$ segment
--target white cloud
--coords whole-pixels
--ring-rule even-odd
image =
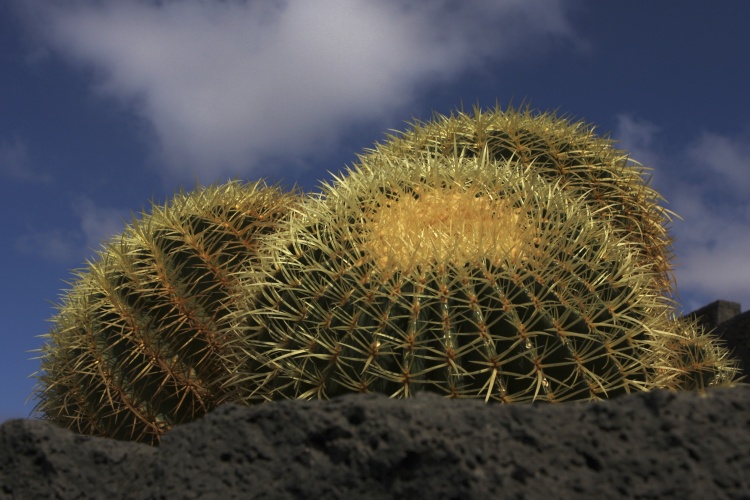
[[[44,183],[51,182],[51,177],[47,175],[37,173],[32,170],[31,163],[29,159],[26,142],[17,137],[10,140],[0,140],[0,175],[12,179]]]
[[[246,173],[263,168],[261,162],[268,158],[291,159],[308,157],[331,147],[350,125],[386,120],[392,113],[414,99],[421,87],[451,79],[485,61],[527,55],[529,50],[544,49],[554,39],[573,40],[561,0],[481,0],[413,2],[402,0],[348,0],[228,1],[73,0],[34,0],[21,4],[43,39],[65,56],[95,70],[97,92],[118,98],[132,106],[153,126],[160,156],[176,178],[212,180],[219,175]]]
[[[750,166],[747,161],[750,150],[750,142],[739,138],[732,138],[710,133],[704,133],[688,147],[685,162],[693,179],[693,183],[679,182],[680,192],[675,193],[675,205],[678,210],[683,209],[685,222],[681,226],[677,236],[683,241],[678,242],[684,256],[683,282],[686,286],[706,289],[717,299],[726,299],[741,302],[746,309],[750,304],[750,197]]]
[[[750,140],[746,138],[731,138],[708,132],[704,132],[695,143],[690,146],[689,153],[706,172],[706,176],[716,180],[724,185],[735,194],[739,194],[745,200],[750,190]]]
[[[79,238],[77,233],[56,229],[48,231],[31,230],[15,238],[14,243],[15,250],[22,254],[31,254],[39,256],[48,261],[67,264],[75,260],[80,260],[80,249],[77,243]]]
[[[96,206],[92,200],[86,197],[80,197],[71,202],[71,208],[78,220],[78,227],[64,229],[58,228],[52,230],[30,229],[15,239],[15,250],[21,253],[37,255],[51,262],[70,264],[76,262],[80,264],[83,260],[94,257],[94,251],[102,250],[102,244],[123,231],[126,223],[130,218],[130,213],[124,210]]]
[[[658,154],[656,150],[655,137],[660,131],[660,128],[655,124],[641,118],[638,118],[628,114],[620,114],[615,117],[616,125],[615,137],[621,142],[617,145],[629,152],[631,158],[642,165],[652,168],[658,161]]]
[[[745,137],[732,137],[706,132],[671,153],[658,146],[659,126],[621,114],[615,135],[636,159],[645,158],[649,164],[657,169],[655,176],[662,193],[671,204],[667,206],[683,218],[674,222],[672,234],[677,239],[674,246],[677,284],[687,312],[714,300],[723,299],[740,302],[746,309],[750,304],[750,170],[750,141]]]
[[[120,233],[124,230],[126,222],[131,218],[129,212],[118,209],[97,207],[91,199],[84,197],[79,197],[74,201],[72,206],[75,214],[79,217],[80,223],[80,228],[85,238],[87,250],[99,250],[104,242],[108,241],[114,236]]]

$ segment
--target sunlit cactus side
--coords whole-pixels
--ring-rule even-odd
[[[361,159],[367,162],[369,157],[386,155],[394,158],[417,159],[426,151],[436,155],[473,157],[487,154],[489,158],[503,163],[511,159],[519,168],[532,170],[552,181],[557,180],[575,196],[583,196],[593,215],[610,223],[616,236],[624,236],[635,246],[636,258],[645,263],[655,263],[659,265],[654,284],[665,296],[673,296],[671,240],[667,230],[673,214],[663,206],[663,198],[651,187],[647,169],[630,160],[627,152],[617,149],[613,141],[596,133],[593,126],[580,121],[576,122],[550,113],[538,113],[528,109],[502,109],[497,105],[493,110],[483,111],[477,107],[473,113],[457,112],[450,116],[436,115],[428,122],[415,121],[407,132],[390,135]]]
[[[213,408],[221,398],[219,381],[224,375],[222,356],[228,342],[227,322],[245,289],[238,287],[235,272],[243,266],[250,270],[259,265],[256,257],[260,238],[276,230],[280,222],[298,202],[299,196],[259,182],[251,184],[232,183],[202,188],[188,194],[182,192],[165,206],[153,205],[151,212],[129,225],[121,236],[111,241],[87,267],[77,273],[77,279],[64,295],[41,353],[41,368],[35,393],[38,399],[35,411],[43,418],[80,433],[156,444],[163,433],[178,424],[193,420]]]
[[[486,157],[408,157],[399,161],[386,155],[371,159],[324,188],[321,196],[311,198],[268,239],[269,273],[263,288],[236,316],[243,347],[228,360],[226,388],[236,400],[251,403],[269,395],[273,398],[328,398],[349,392],[377,392],[403,398],[425,390],[456,398],[476,398],[506,402],[593,400],[654,388],[652,337],[648,316],[663,313],[664,304],[651,287],[656,266],[644,265],[623,236],[595,214],[595,207],[561,186],[561,179],[546,179],[534,171],[510,168],[513,162]],[[247,353],[266,352],[264,360],[251,360]]]

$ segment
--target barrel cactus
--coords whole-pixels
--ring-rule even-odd
[[[639,168],[588,129],[553,118],[514,112],[438,119],[436,124],[423,124],[360,157],[359,164],[325,187],[267,239],[264,288],[236,313],[237,343],[229,358],[225,389],[234,400],[247,403],[276,398],[328,398],[347,392],[382,392],[394,397],[407,397],[418,391],[433,391],[455,398],[478,398],[508,402],[591,400],[656,388],[687,389],[733,384],[739,372],[716,339],[675,318],[667,227],[671,217]]]
[[[120,237],[112,240],[86,268],[78,272],[71,289],[65,294],[41,352],[41,364],[36,391],[39,400],[35,410],[41,417],[81,433],[152,443],[173,426],[189,421],[212,409],[221,398],[220,381],[224,376],[223,354],[229,341],[226,324],[245,289],[239,288],[234,274],[243,266],[253,268],[260,236],[274,231],[300,197],[262,183],[242,184],[234,182],[223,185],[200,188],[188,194],[180,193],[168,205],[154,205],[150,213],[131,223]]]

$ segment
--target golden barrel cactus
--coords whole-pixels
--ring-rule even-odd
[[[738,370],[715,338],[676,318],[670,264],[669,212],[639,166],[588,127],[544,114],[498,110],[435,118],[385,142],[360,157],[360,163],[312,197],[266,241],[263,288],[237,313],[238,347],[228,359],[227,394],[244,403],[282,397],[325,398],[352,391],[375,391],[402,397],[425,389],[456,398],[471,397],[508,402],[587,400],[654,388],[691,389],[735,383]]]

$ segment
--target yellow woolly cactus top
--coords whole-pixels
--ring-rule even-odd
[[[560,182],[562,187],[576,197],[583,197],[591,210],[592,216],[604,221],[633,244],[642,265],[650,265],[657,271],[653,280],[656,292],[671,296],[673,291],[671,240],[667,230],[674,214],[661,205],[663,198],[650,184],[647,168],[630,159],[627,152],[616,148],[614,141],[596,134],[593,126],[582,122],[574,122],[550,113],[538,113],[528,109],[503,109],[497,108],[488,110],[474,109],[473,113],[459,111],[447,116],[437,114],[428,122],[415,121],[406,132],[388,135],[386,141],[367,151],[359,160],[364,164],[384,157],[403,162],[420,162],[425,154],[447,158],[468,158],[485,156],[502,164],[509,162],[516,168],[533,171],[547,179]]]
[[[402,193],[395,199],[388,199],[384,194],[374,202],[382,208],[373,211],[369,216],[371,225],[364,243],[365,250],[376,258],[378,266],[383,270],[396,269],[405,270],[435,262],[451,262],[455,264],[475,262],[489,254],[509,259],[518,259],[527,245],[533,241],[533,234],[520,213],[505,200],[492,198],[475,190],[452,186],[447,188],[417,187],[412,194]]]

